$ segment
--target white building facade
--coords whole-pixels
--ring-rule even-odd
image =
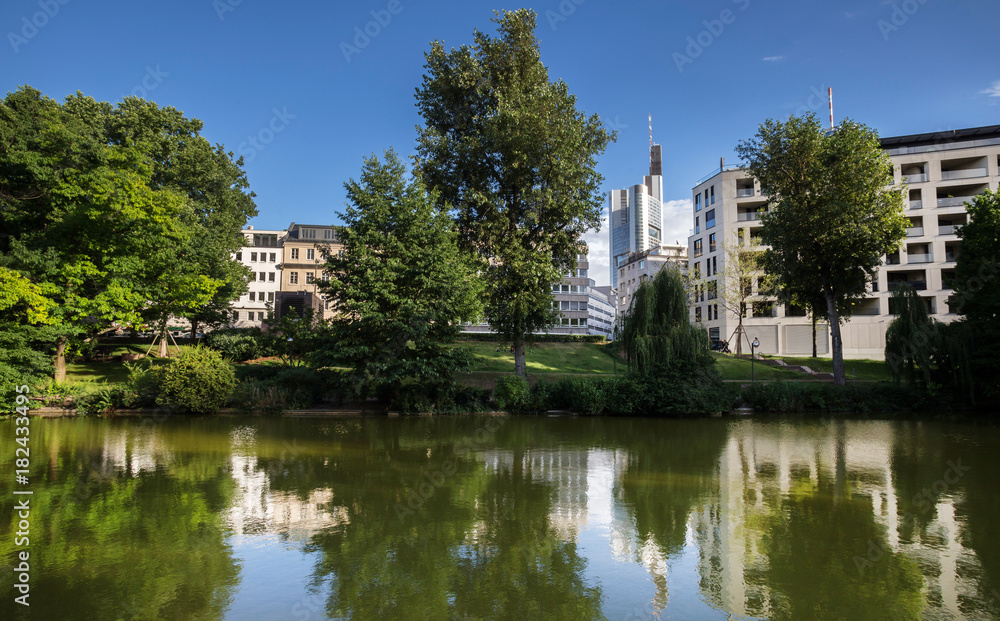
[[[242,250],[234,257],[253,272],[248,287],[248,292],[232,303],[233,313],[233,326],[238,327],[260,327],[270,311],[273,310],[277,294],[281,289],[281,273],[282,247],[287,231],[279,230],[256,230],[248,226],[243,232],[245,244]]]
[[[650,174],[644,177],[643,183],[634,185],[628,189],[610,190],[608,207],[611,260],[611,288],[618,288],[618,268],[628,260],[629,256],[661,245],[662,241],[662,153],[661,145],[652,145],[650,155]]]

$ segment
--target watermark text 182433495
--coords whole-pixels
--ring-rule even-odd
[[[30,501],[31,491],[23,489],[29,482],[28,476],[30,469],[30,419],[28,415],[28,400],[29,386],[23,385],[17,387],[15,429],[15,476],[18,487],[12,492],[15,496],[13,519],[17,522],[14,537],[14,543],[17,549],[15,560],[19,562],[14,569],[14,588],[19,594],[14,599],[16,603],[27,606],[30,589],[30,553],[28,549],[30,541]]]

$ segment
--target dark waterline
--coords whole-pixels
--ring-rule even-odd
[[[1000,617],[1000,467],[1000,427],[970,423],[467,417],[330,420],[227,417],[169,420],[54,419],[31,422],[30,485],[15,484],[14,421],[0,421],[0,584],[0,619],[28,618],[15,599],[15,490],[31,489],[30,619],[314,620],[343,618],[470,619],[935,619]]]

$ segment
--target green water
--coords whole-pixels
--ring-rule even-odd
[[[458,417],[353,420],[230,418],[147,420],[36,419],[31,422],[29,484],[15,482],[14,421],[0,423],[0,619],[69,620],[163,619],[204,620],[437,619],[987,619],[1000,617],[1000,432],[997,426],[906,422],[765,422],[761,421]],[[16,604],[16,553],[29,552],[29,608]],[[28,546],[16,544],[19,518],[13,505],[30,498]]]

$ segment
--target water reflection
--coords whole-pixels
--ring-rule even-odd
[[[258,419],[184,419],[152,425],[134,421],[79,420],[39,421],[32,431],[32,615],[48,619],[370,619],[391,616],[435,618],[975,619],[997,617],[1000,585],[999,501],[993,457],[1000,444],[996,427],[900,422],[665,421],[604,419],[464,418],[329,421]],[[0,481],[0,554],[8,565],[13,557],[14,515],[9,483]],[[13,469],[10,424],[3,421],[1,468]],[[0,606],[0,617],[13,618],[19,612],[9,597]],[[9,570],[0,573],[0,588],[9,593],[14,577]]]

